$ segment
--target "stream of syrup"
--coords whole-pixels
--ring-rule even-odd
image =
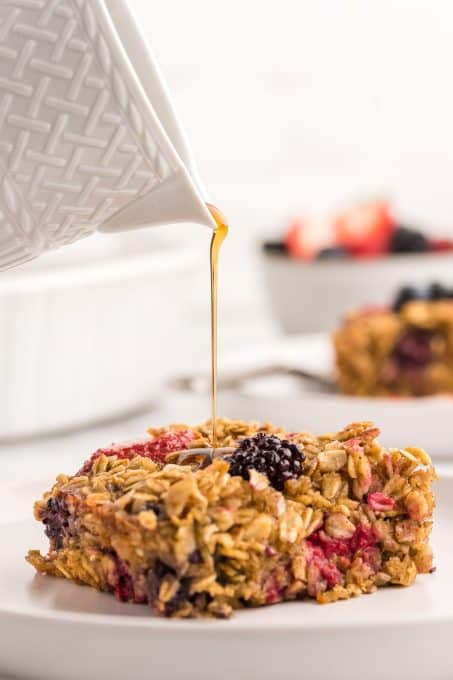
[[[217,226],[212,236],[210,248],[210,265],[211,287],[211,397],[212,439],[212,446],[215,450],[217,446],[217,370],[218,360],[217,356],[218,352],[218,274],[219,254],[222,243],[227,235],[228,231],[228,226],[225,219],[219,210],[210,204],[206,204],[213,217]]]

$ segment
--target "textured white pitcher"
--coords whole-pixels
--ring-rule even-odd
[[[75,241],[97,230],[112,231],[163,223],[196,222],[215,228],[215,223],[205,204],[206,197],[197,176],[187,144],[174,112],[157,66],[124,0],[0,0],[0,270],[31,259],[45,250]]]

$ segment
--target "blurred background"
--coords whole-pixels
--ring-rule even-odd
[[[445,233],[453,226],[451,210],[451,179],[453,175],[453,144],[451,140],[453,93],[448,85],[453,54],[453,7],[449,0],[341,0],[335,3],[330,0],[232,0],[227,3],[171,0],[161,3],[130,0],[165,72],[179,113],[188,134],[201,174],[212,196],[231,221],[231,233],[224,249],[221,298],[223,323],[263,324],[266,310],[257,261],[259,251],[257,244],[267,235],[278,232],[293,215],[333,208],[342,202],[379,194],[388,197],[403,220]],[[197,316],[206,312],[204,280],[193,297]]]
[[[422,228],[427,237],[447,238],[452,236],[451,204],[453,92],[449,84],[453,50],[453,6],[450,0],[297,0],[231,0],[227,2],[129,0],[141,26],[160,63],[211,199],[227,216],[231,228],[221,256],[220,301],[220,356],[275,342],[283,331],[321,330],[336,323],[351,302],[334,298],[340,283],[355,291],[364,289],[370,303],[383,302],[398,284],[435,278],[441,265],[431,258],[398,260],[387,266],[385,257],[364,265],[332,263],[317,271],[315,265],[280,257],[278,278],[270,280],[267,274],[274,261],[264,260],[262,242],[280,239],[295,216],[323,214],[371,196],[385,197],[402,223]],[[13,271],[3,277],[3,319],[9,319],[6,341],[18,351],[3,353],[4,397],[2,432],[11,435],[71,423],[54,421],[56,412],[70,414],[79,424],[131,410],[159,399],[160,385],[171,375],[209,369],[209,232],[201,226],[186,225],[116,236],[96,236]],[[282,308],[292,318],[312,318],[311,326],[288,328],[279,316]],[[22,321],[31,308],[40,310],[40,323],[24,335]],[[442,256],[443,279],[453,279],[453,266]]]

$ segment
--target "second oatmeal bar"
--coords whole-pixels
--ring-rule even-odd
[[[398,309],[376,309],[360,310],[350,314],[334,335],[337,375],[340,388],[344,393],[356,396],[421,396],[453,393],[453,299],[430,300],[411,300]]]
[[[172,450],[209,448],[209,424],[193,427],[179,425],[151,431],[149,441],[97,451],[75,476],[60,475],[54,487],[35,505],[35,517],[44,523],[50,544],[47,556],[31,550],[27,559],[40,572],[69,578],[115,594],[122,601],[149,603],[157,614],[168,616],[229,616],[235,609],[309,597],[323,603],[371,592],[386,584],[410,585],[418,574],[432,570],[432,553],[429,543],[434,498],[430,486],[436,474],[426,453],[416,448],[386,450],[377,442],[378,430],[370,423],[354,423],[340,432],[319,437],[306,433],[289,433],[272,425],[223,420],[219,422],[220,447],[237,447],[244,437],[253,438],[259,432],[289,440],[305,456],[303,473],[287,480],[279,491],[269,481],[278,479],[251,468],[242,476],[231,475],[232,458],[202,459],[197,452],[186,466],[177,462],[185,459]]]

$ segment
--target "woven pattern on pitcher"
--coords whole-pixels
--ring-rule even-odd
[[[12,0],[0,5],[0,162],[23,197],[24,207],[34,225],[36,246],[49,247],[77,240],[127,203],[150,190],[168,174],[169,167],[161,151],[154,145],[112,56],[109,46],[99,28],[92,7],[83,0]]]

